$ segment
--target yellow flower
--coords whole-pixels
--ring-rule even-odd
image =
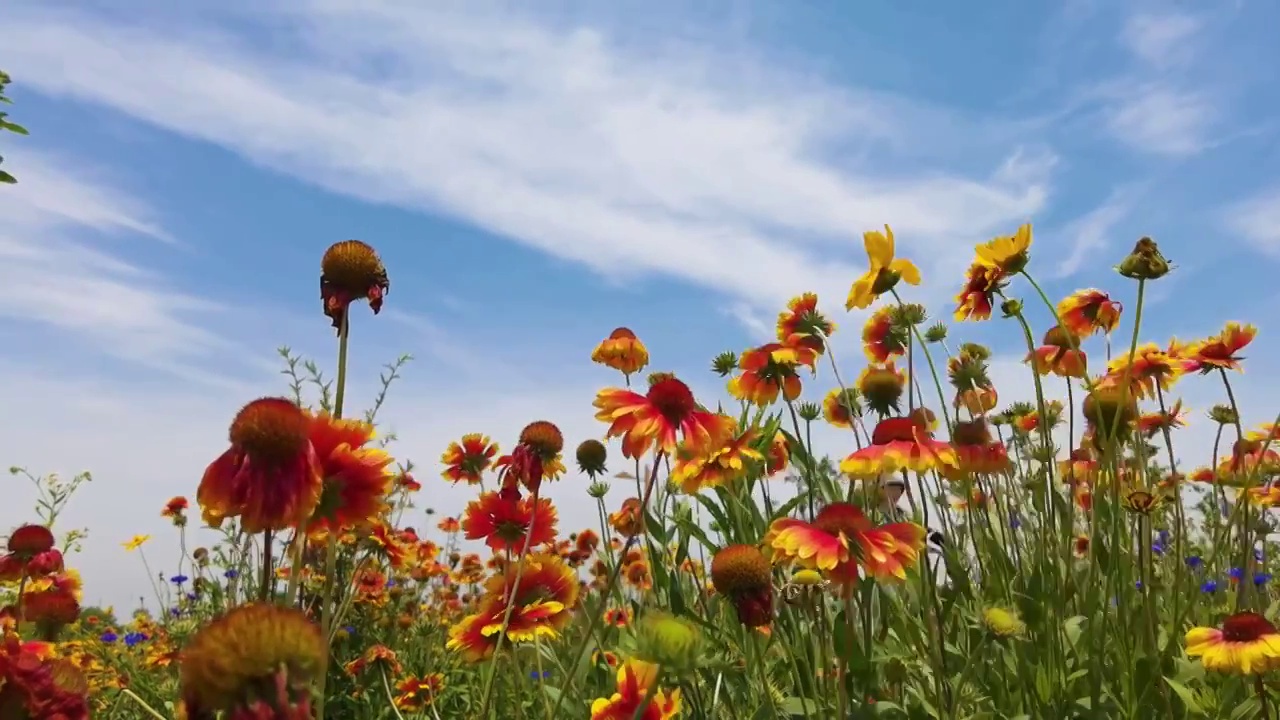
[[[1030,224],[1023,224],[1014,235],[997,237],[981,245],[976,248],[976,264],[995,269],[1010,275],[1020,272],[1027,264],[1029,257],[1029,249],[1032,243],[1032,228]]]
[[[983,611],[983,621],[989,631],[1000,637],[1013,637],[1020,636],[1026,631],[1026,626],[1015,611],[999,607],[990,607]]]
[[[890,291],[900,279],[911,285],[920,285],[921,276],[917,267],[908,260],[895,258],[895,242],[892,230],[886,224],[885,232],[871,231],[864,233],[864,245],[869,261],[868,270],[853,283],[846,304],[846,310],[868,308],[880,294]]]
[[[144,544],[150,540],[151,536],[149,535],[136,535],[129,541],[122,544],[125,550],[131,552],[140,548]]]

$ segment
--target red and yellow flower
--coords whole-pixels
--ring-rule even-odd
[[[879,231],[868,231],[864,233],[864,246],[868,259],[869,269],[852,284],[846,303],[846,310],[867,308],[882,294],[892,290],[900,280],[910,285],[919,285],[922,278],[918,269],[911,261],[895,257],[895,239],[891,229],[887,224],[883,233]]]
[[[1085,378],[1087,370],[1087,356],[1078,347],[1078,340],[1067,331],[1057,325],[1046,332],[1040,347],[1027,355],[1025,362],[1029,363],[1038,374],[1043,375],[1052,374],[1069,378]]]
[[[1187,349],[1175,340],[1170,343],[1169,348],[1163,349],[1152,343],[1143,344],[1136,348],[1131,361],[1127,353],[1113,359],[1108,364],[1104,382],[1120,385],[1127,373],[1131,396],[1139,399],[1156,398],[1158,389],[1162,392],[1168,391],[1186,369],[1186,363],[1182,354]]]
[[[1087,337],[1098,332],[1109,334],[1118,326],[1122,308],[1121,304],[1110,299],[1109,295],[1097,289],[1090,288],[1078,291],[1060,302],[1057,307],[1057,313],[1064,328],[1079,338]]]
[[[765,463],[765,458],[754,446],[759,439],[759,431],[753,427],[749,427],[738,434],[727,438],[723,444],[709,453],[697,454],[682,450],[678,451],[676,463],[671,472],[671,480],[680,485],[686,493],[695,494],[705,488],[729,484],[742,477],[748,468],[748,463]]]
[[[858,506],[851,503],[834,503],[820,510],[812,524],[797,519],[785,518],[773,521],[761,544],[771,549],[775,559],[821,571],[831,580],[848,585],[857,581],[859,567],[877,579],[904,579],[908,568],[914,565],[925,542],[926,530],[915,523],[904,522],[875,527]]]
[[[943,465],[940,469],[942,474],[950,479],[962,479],[977,474],[995,474],[1002,473],[1010,469],[1012,465],[1003,443],[993,439],[985,421],[980,419],[956,423],[953,427],[951,447],[955,454],[957,461],[955,467]]]
[[[957,307],[953,314],[956,321],[980,321],[989,319],[993,310],[996,295],[1005,283],[1006,277],[1000,270],[976,262],[967,269],[965,286],[956,296]]]
[[[882,364],[905,354],[907,343],[906,329],[894,323],[895,306],[886,306],[879,309],[869,317],[863,328],[862,337],[864,352],[870,362]]]
[[[666,377],[653,384],[644,395],[625,389],[613,388],[600,391],[593,405],[597,408],[596,419],[611,424],[607,432],[608,437],[622,436],[623,456],[634,459],[638,458],[655,445],[670,456],[681,439],[692,450],[714,445],[737,426],[732,418],[707,411],[699,406],[687,385],[674,377]]]
[[[792,401],[799,397],[803,387],[797,371],[801,364],[813,366],[812,352],[800,347],[789,347],[775,342],[742,352],[739,361],[740,373],[728,382],[728,391],[734,398],[765,407],[775,402],[780,393],[786,401]]]
[[[591,358],[593,362],[607,366],[629,376],[638,372],[649,364],[649,353],[645,346],[628,327],[618,327],[592,351]]]
[[[624,662],[617,672],[617,690],[610,698],[596,698],[591,705],[591,720],[669,720],[678,714],[681,706],[681,694],[679,688],[667,692],[657,687],[659,669],[657,665],[632,658]]]
[[[1013,236],[998,236],[976,247],[975,263],[997,270],[1006,275],[1014,275],[1023,270],[1029,259],[1029,249],[1033,242],[1032,227],[1029,223],[1020,226]]]
[[[776,329],[777,341],[787,347],[803,348],[809,351],[809,356],[816,358],[825,352],[825,338],[829,338],[837,327],[817,310],[818,296],[813,293],[805,293],[792,299],[788,303],[787,310],[779,314]]]
[[[1280,631],[1262,615],[1251,612],[1240,612],[1227,617],[1219,628],[1211,627],[1195,627],[1188,631],[1185,638],[1186,652],[1190,657],[1199,657],[1205,669],[1226,673],[1244,675],[1262,674],[1280,665]]]
[[[478,499],[469,503],[465,511],[462,526],[466,538],[470,540],[483,539],[489,547],[495,550],[509,550],[520,551],[527,543],[532,548],[555,540],[558,518],[556,510],[550,500],[543,498],[524,497],[519,498],[492,491],[482,494]]]
[[[828,392],[823,398],[823,416],[827,422],[836,427],[851,428],[856,417],[860,414],[861,410],[857,391],[853,389],[847,389],[835,388]]]
[[[324,412],[311,416],[309,435],[313,447],[320,460],[323,482],[321,498],[307,527],[308,532],[322,532],[339,531],[372,525],[387,508],[386,497],[393,485],[393,475],[388,469],[393,460],[383,449],[369,446],[375,435],[373,425],[360,420],[336,419]]]
[[[919,473],[944,469],[954,470],[959,466],[955,450],[949,444],[934,439],[920,418],[905,418],[899,417],[882,420],[873,431],[871,444],[851,454],[840,462],[840,472],[858,479],[875,479],[886,473],[896,473],[903,470]]]
[[[452,442],[441,456],[441,462],[447,467],[441,476],[455,483],[462,481],[472,484],[479,484],[485,471],[489,468],[499,451],[499,446],[483,434],[473,433],[464,435],[459,442]]]
[[[1241,362],[1244,358],[1238,355],[1239,351],[1249,345],[1257,335],[1257,328],[1252,325],[1242,325],[1236,322],[1228,322],[1222,331],[1216,335],[1193,344],[1184,351],[1185,367],[1187,372],[1208,372],[1214,370],[1241,370]]]

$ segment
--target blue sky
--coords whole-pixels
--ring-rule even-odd
[[[1144,341],[1203,335],[1236,318],[1260,323],[1249,375],[1238,380],[1251,420],[1269,419],[1280,397],[1264,378],[1277,367],[1267,317],[1280,245],[1280,99],[1268,74],[1280,57],[1266,30],[1280,23],[1280,8],[1261,2],[1203,4],[1077,2],[956,4],[731,2],[694,14],[679,3],[274,1],[261,3],[19,2],[6,11],[4,69],[14,77],[12,118],[30,127],[30,138],[4,137],[0,150],[20,185],[0,191],[0,327],[5,461],[42,472],[93,469],[97,478],[68,515],[95,535],[85,563],[92,596],[127,604],[144,577],[118,547],[133,532],[165,532],[156,512],[169,495],[193,493],[203,466],[221,451],[228,419],[248,398],[281,390],[273,349],[283,343],[331,364],[333,339],[318,298],[318,258],[330,242],[357,236],[381,250],[393,283],[383,316],[355,313],[352,398],[368,403],[379,365],[406,351],[416,356],[383,416],[428,481],[444,444],[463,432],[486,431],[506,446],[528,420],[556,420],[573,441],[601,433],[589,410],[594,391],[616,379],[587,360],[591,347],[618,325],[629,325],[650,345],[655,368],[680,371],[708,400],[724,386],[705,370],[715,353],[760,342],[787,297],[812,289],[845,332],[837,347],[849,377],[862,365],[856,339],[864,315],[843,313],[846,289],[865,262],[859,235],[888,222],[927,281],[910,295],[945,319],[975,243],[1035,223],[1034,270],[1055,297],[1097,285],[1131,306],[1134,286],[1109,270],[1142,234],[1155,237],[1179,269],[1150,293]],[[954,338],[992,343],[1005,400],[1030,393],[1013,326],[1001,321],[952,329]],[[591,521],[578,486],[556,489],[568,530]],[[1207,378],[1186,384],[1186,401],[1199,415],[1221,397]],[[456,514],[469,493],[430,482],[430,504]],[[1205,454],[1213,429],[1201,419],[1184,432],[1184,452]],[[819,438],[833,454],[847,452],[844,436]],[[0,526],[25,519],[7,502]]]

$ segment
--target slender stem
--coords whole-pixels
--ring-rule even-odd
[[[337,528],[331,528],[327,538],[324,579],[321,600],[321,629],[323,637],[331,641],[334,620],[333,591],[337,560]],[[339,329],[337,371],[333,417],[338,420],[342,417],[345,394],[349,338],[349,329],[350,308],[346,308],[342,315]],[[326,691],[329,659],[331,654],[326,646],[325,657],[318,684],[318,695],[316,707],[316,720],[325,720]]]
[[[603,613],[596,613],[591,622],[579,645],[569,657],[570,662],[566,667],[577,668],[587,645],[590,641],[596,628],[603,618]],[[641,513],[648,506],[664,452],[659,450],[654,459],[654,463],[641,502]],[[558,712],[566,697],[573,694],[577,673],[568,677],[568,684],[559,695],[551,714],[553,718],[558,716]],[[615,563],[601,597],[606,597],[611,593],[619,578],[622,566],[622,561]],[[623,558],[635,543],[637,536],[631,536],[625,543],[618,557]]]
[[[266,602],[271,599],[274,583],[272,561],[274,531],[269,528],[263,531],[263,546],[261,562],[261,573],[259,589],[259,602]]]

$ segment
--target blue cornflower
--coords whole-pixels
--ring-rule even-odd
[[[1143,590],[1143,585],[1142,581],[1138,580],[1140,581],[1135,581],[1135,588],[1139,590]]]
[[[226,579],[235,579],[239,574],[236,569],[227,569],[223,574]]]
[[[174,617],[179,617],[182,613],[181,609],[177,607],[172,607],[169,612]]]
[[[1243,577],[1243,570],[1238,567],[1234,567],[1229,570],[1228,574],[1231,579],[1238,581]]]
[[[124,636],[125,645],[131,648],[140,643],[148,639],[144,633],[138,632],[130,632]]]
[[[1016,530],[1020,527],[1021,523],[1020,517],[1016,513],[1011,515],[1009,523],[1011,528]]]
[[[344,626],[343,629],[348,635],[354,635],[357,629],[353,626]]]
[[[1264,585],[1272,579],[1272,574],[1265,572],[1258,572],[1254,574],[1253,579],[1255,586],[1260,586]]]
[[[1165,550],[1165,546],[1157,542],[1152,544],[1151,549],[1154,555],[1160,556],[1164,554]]]
[[[173,584],[181,586],[182,584],[186,583],[189,579],[186,575],[179,575],[173,576],[170,580]]]
[[[545,670],[541,672],[535,670],[530,672],[530,677],[535,680],[548,678],[551,674],[551,670]]]
[[[1218,589],[1218,582],[1215,580],[1208,580],[1201,585],[1201,591],[1205,593],[1215,593]]]
[[[1188,567],[1195,569],[1201,567],[1203,563],[1202,557],[1195,555],[1186,557],[1185,561]]]
[[[396,582],[394,578],[388,578],[385,587],[387,588],[391,588],[395,586]]]
[[[114,643],[118,639],[118,635],[114,632],[109,630],[100,635],[100,640],[105,643]]]

